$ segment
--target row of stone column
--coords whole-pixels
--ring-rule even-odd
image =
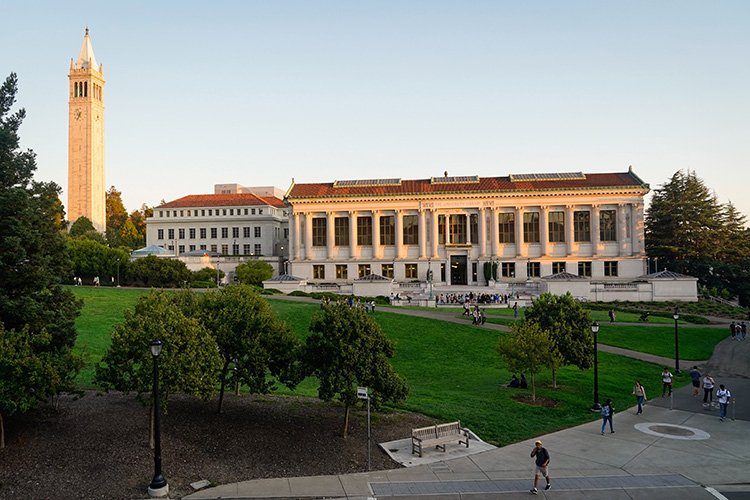
[[[419,221],[418,235],[419,259],[438,258],[438,217],[445,214],[444,241],[450,242],[450,216],[456,212],[442,212],[436,209],[420,209],[418,213]],[[643,214],[642,204],[619,204],[617,212],[617,242],[620,246],[620,255],[630,255],[643,251],[639,246],[641,227],[634,227],[633,221],[642,226]],[[500,207],[478,208],[478,245],[481,258],[500,254],[498,213],[504,213]],[[383,247],[380,243],[380,223],[379,218],[384,211],[377,210],[359,211],[347,211],[349,218],[349,243],[351,259],[359,259],[360,247],[357,243],[357,217],[362,216],[372,216],[372,237],[373,259],[380,260],[383,255]],[[565,238],[569,255],[575,243],[590,243],[596,256],[600,242],[600,229],[599,204],[589,205],[590,242],[574,242],[574,212],[583,205],[567,205],[564,210]],[[312,218],[320,212],[295,212],[291,226],[294,260],[300,260],[303,246],[307,260],[312,254]],[[516,257],[527,257],[528,247],[523,243],[523,217],[525,212],[533,212],[527,207],[514,207]],[[388,215],[395,214],[395,259],[405,258],[406,247],[403,243],[403,209],[388,211]],[[541,255],[547,255],[549,246],[549,206],[541,206],[539,226]],[[342,212],[330,211],[326,213],[326,238],[327,256],[329,260],[334,258],[335,217]],[[460,213],[466,216],[466,242],[471,242],[470,214]],[[490,216],[490,228],[489,249],[487,243],[487,211]],[[426,237],[428,212],[430,220],[430,233],[429,246]],[[305,218],[303,243],[301,226],[301,217]],[[626,243],[630,244],[626,250]]]

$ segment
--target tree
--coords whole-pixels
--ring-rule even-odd
[[[118,259],[122,274],[126,272],[129,256],[128,252],[118,248],[111,248],[92,240],[71,240],[68,245],[73,265],[73,271],[76,276],[85,276],[89,278],[96,276],[105,277],[109,276],[113,277],[117,274]]]
[[[183,262],[175,259],[163,258],[157,257],[153,255],[149,255],[135,260],[128,265],[128,272],[131,277],[142,282],[147,286],[157,286],[180,285],[191,281],[191,273]]]
[[[215,338],[193,317],[198,306],[194,292],[181,291],[172,294],[157,290],[140,298],[133,310],[126,310],[124,323],[115,325],[111,335],[111,345],[96,368],[95,381],[104,391],[117,390],[126,394],[134,392],[138,400],[144,404],[152,403],[153,363],[149,345],[155,338],[162,342],[163,348],[159,358],[160,372],[160,399],[162,410],[166,410],[169,394],[182,393],[192,395],[207,401],[211,399],[215,389],[216,375],[221,363]]]
[[[129,219],[120,227],[119,236],[119,240],[120,246],[124,246],[132,251],[138,247],[142,246],[143,242],[132,221]]]
[[[507,365],[509,370],[513,372],[530,374],[532,393],[532,401],[535,401],[535,375],[541,372],[544,367],[559,366],[561,359],[554,342],[549,333],[541,329],[538,323],[525,320],[511,325],[511,335],[500,337],[495,349]]]
[[[240,282],[240,283],[261,286],[263,281],[269,279],[273,276],[273,267],[264,261],[260,260],[251,261],[241,264],[236,267],[235,272]]]
[[[0,322],[5,326],[3,362],[23,354],[42,363],[45,378],[34,382],[33,394],[39,399],[48,395],[73,389],[73,381],[80,368],[80,357],[71,352],[76,337],[75,318],[80,314],[81,304],[70,291],[60,286],[61,281],[69,277],[70,261],[67,250],[63,207],[59,199],[60,189],[55,183],[36,182],[32,177],[36,169],[35,156],[32,150],[20,151],[18,130],[25,116],[23,108],[10,115],[17,91],[17,77],[12,72],[0,88],[0,243]],[[12,372],[7,383],[24,385],[22,372]],[[24,411],[31,406],[24,404],[17,406],[17,411]],[[7,334],[8,331],[25,333]]]
[[[201,323],[214,337],[222,360],[222,367],[219,373],[220,394],[218,412],[222,411],[223,398],[226,384],[231,382],[248,386],[252,393],[266,394],[275,389],[276,380],[291,388],[296,385],[295,362],[300,342],[291,332],[288,326],[277,318],[266,301],[249,286],[239,285],[203,294],[200,299],[198,317]],[[228,370],[233,363],[235,370]],[[275,380],[268,380],[269,374]]]
[[[191,282],[204,281],[216,281],[218,275],[220,281],[225,275],[224,271],[215,269],[211,267],[205,267],[197,271],[192,271],[192,278]]]
[[[587,369],[592,366],[593,358],[593,338],[590,329],[591,321],[588,311],[575,301],[569,292],[564,295],[553,295],[549,293],[543,293],[525,313],[526,320],[537,323],[541,330],[548,332],[555,346],[561,357],[561,364],[557,366],[552,366],[553,376],[553,386],[556,387],[556,371],[559,366],[574,365],[583,370]]]
[[[104,236],[95,229],[91,220],[84,216],[81,216],[71,225],[69,233],[70,238],[75,239],[86,239],[95,241],[102,244],[107,244]]]
[[[115,186],[111,186],[109,190],[105,193],[106,213],[106,231],[107,241],[113,246],[120,246],[120,230],[122,226],[129,217],[121,199],[121,192],[116,190]]]
[[[308,336],[303,347],[301,359],[303,374],[316,376],[320,382],[318,393],[321,400],[329,401],[335,398],[344,403],[345,411],[343,437],[347,436],[350,407],[358,403],[356,391],[358,386],[365,386],[371,390],[370,397],[371,403],[377,408],[381,404],[388,401],[399,402],[406,398],[408,391],[405,380],[401,378],[388,361],[395,354],[395,347],[372,318],[359,308],[351,308],[345,305],[325,306],[322,313],[316,312],[311,320],[310,330],[312,334]]]
[[[146,219],[153,216],[153,209],[148,207],[144,202],[139,210],[131,211],[130,219],[138,234],[139,238],[134,248],[139,248],[145,245],[146,233]]]

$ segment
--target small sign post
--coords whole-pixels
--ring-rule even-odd
[[[357,387],[357,397],[360,399],[367,400],[367,433],[368,441],[367,445],[368,453],[368,466],[367,470],[369,473],[371,466],[371,440],[370,417],[370,403],[369,392],[367,387]]]

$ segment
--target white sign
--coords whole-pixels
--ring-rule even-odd
[[[357,387],[357,397],[360,399],[368,399],[368,388],[366,387]]]

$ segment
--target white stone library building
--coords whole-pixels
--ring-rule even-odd
[[[695,279],[673,274],[647,275],[644,241],[644,198],[650,187],[630,169],[619,173],[591,173],[515,174],[503,177],[443,176],[417,180],[387,179],[348,180],[323,183],[292,184],[284,198],[290,206],[290,262],[283,280],[271,280],[266,287],[310,290],[336,288],[343,293],[353,292],[359,283],[378,283],[377,290],[410,291],[416,295],[426,293],[431,274],[433,291],[475,288],[474,292],[523,292],[533,295],[543,292],[570,293],[584,300],[695,300]],[[497,280],[485,280],[484,263],[497,264]]]

